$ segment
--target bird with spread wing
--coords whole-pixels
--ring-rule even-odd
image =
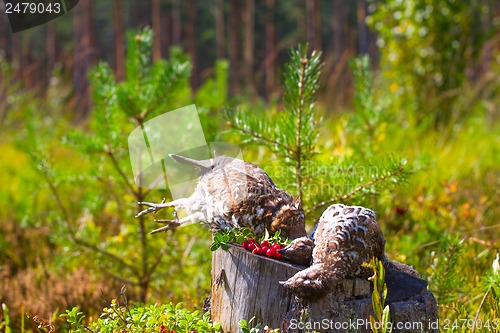
[[[280,230],[282,236],[292,239],[298,238],[306,235],[305,226],[305,216],[299,202],[285,191],[278,188],[264,170],[254,164],[226,156],[217,156],[212,159],[202,160],[197,160],[182,156],[171,154],[170,156],[178,162],[199,169],[198,182],[193,194],[189,197],[161,203],[139,202],[139,205],[148,206],[135,217],[137,217],[173,206],[175,212],[182,209],[187,213],[187,217],[173,220],[158,220],[168,225],[152,231],[152,233],[160,232],[186,224],[201,222],[209,224],[213,232],[228,228],[240,228],[247,227],[251,229],[257,237],[261,237],[267,229],[271,235]]]

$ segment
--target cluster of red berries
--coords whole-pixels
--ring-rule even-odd
[[[166,326],[161,325],[160,327],[161,331],[161,333],[176,333],[172,330],[168,330],[164,327]],[[190,331],[187,333],[198,333],[195,331]]]
[[[252,238],[250,238],[242,243],[242,247],[247,250],[252,252],[254,254],[260,255],[264,255],[268,257],[278,259],[278,260],[282,259],[282,254],[277,251],[283,249],[282,245],[276,243],[270,244],[267,240],[263,240],[260,244]]]
[[[159,332],[164,333],[175,333],[175,332],[171,330],[167,330],[162,324],[160,327],[161,331]]]

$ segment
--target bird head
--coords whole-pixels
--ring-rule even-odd
[[[311,263],[312,259],[312,254],[314,246],[313,240],[308,237],[302,237],[295,239],[288,245],[284,248],[277,251],[282,254],[284,258],[294,263],[302,265],[307,266]]]
[[[280,281],[279,283],[294,294],[298,296],[304,300],[310,301],[312,300],[316,301],[324,297],[328,290],[328,285],[322,277],[322,270],[315,267],[311,267],[297,273],[286,281]]]

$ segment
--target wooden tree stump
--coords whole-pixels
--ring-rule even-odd
[[[254,324],[262,323],[272,328],[281,328],[280,332],[302,332],[315,330],[319,332],[371,332],[369,325],[369,316],[373,314],[371,299],[372,286],[369,281],[360,279],[346,279],[333,291],[319,301],[303,304],[278,283],[286,280],[305,267],[256,255],[238,246],[230,245],[228,252],[220,249],[212,253],[212,279],[211,310],[212,320],[221,323],[225,333],[241,332],[238,323],[241,319],[249,320],[255,316]],[[391,311],[391,317],[394,327],[393,332],[437,332],[437,305],[434,297],[427,289],[427,283],[417,277],[415,271],[403,264],[391,262],[386,268],[386,282],[388,289],[388,301]]]

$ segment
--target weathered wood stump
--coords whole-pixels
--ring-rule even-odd
[[[278,283],[286,280],[305,267],[256,255],[238,246],[231,245],[228,251],[219,249],[212,254],[212,278],[211,313],[213,321],[220,322],[225,333],[241,332],[238,325],[239,320],[255,318],[254,323],[262,323],[272,328],[280,328],[282,332],[302,332],[315,330],[319,332],[371,332],[368,316],[373,315],[371,300],[372,287],[369,281],[358,279],[346,279],[333,291],[319,301],[303,304]],[[388,289],[388,297],[387,301],[390,306],[394,332],[437,332],[437,305],[434,297],[427,289],[427,283],[419,278],[415,271],[403,264],[392,262],[386,266],[386,282]]]

